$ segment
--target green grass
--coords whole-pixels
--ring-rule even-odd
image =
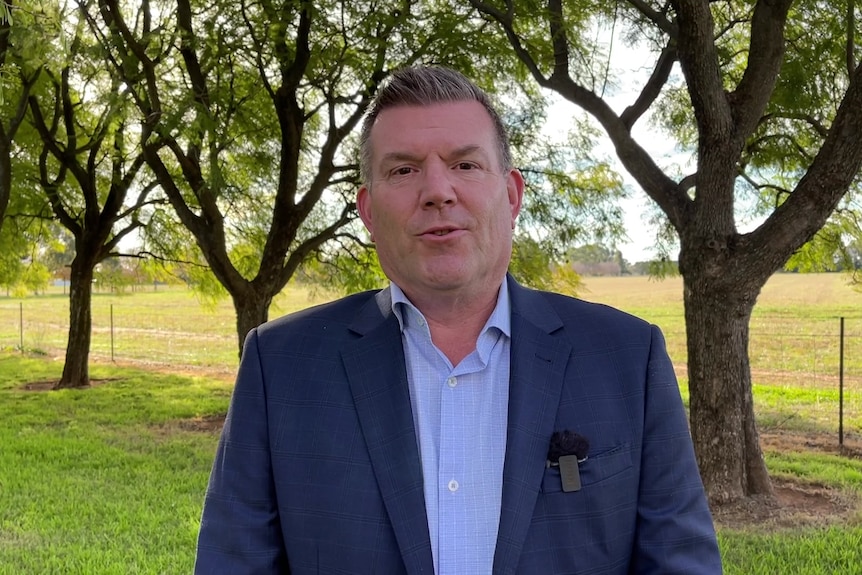
[[[92,375],[98,382],[90,389],[53,392],[22,390],[22,384],[58,378],[61,366],[57,361],[0,352],[0,542],[0,575],[56,573],[61,574],[187,573],[191,569],[203,495],[217,438],[214,432],[189,431],[177,422],[223,414],[227,406],[231,384],[204,377],[186,377],[101,365],[92,366]],[[850,526],[784,530],[720,529],[720,543],[728,575],[850,573],[846,566],[862,564],[862,526]],[[773,475],[833,486],[862,495],[862,462],[828,454],[767,453],[767,463]],[[802,390],[793,398],[801,408],[819,400],[813,390]]]
[[[789,451],[782,452],[768,451],[765,457],[771,474],[776,477],[798,480],[803,480],[809,483],[836,486],[862,497],[862,460],[848,458],[828,453],[804,453]]]
[[[48,360],[24,358],[8,353],[0,354],[0,520],[0,574],[169,574],[191,572],[202,500],[217,438],[215,433],[185,431],[178,421],[225,413],[231,386],[223,381],[101,366],[93,366],[92,377],[103,380],[87,390],[29,391],[20,389],[23,382],[57,379],[62,365]]]
[[[223,415],[232,389],[229,382],[205,376],[186,377],[190,366],[213,366],[231,374],[237,363],[232,309],[228,301],[205,310],[186,290],[162,289],[123,295],[98,293],[94,301],[94,386],[88,390],[25,391],[23,384],[58,379],[62,368],[61,356],[68,322],[67,297],[57,293],[17,300],[0,297],[0,357],[0,574],[169,574],[190,572],[204,491],[218,435],[179,422]],[[862,336],[857,335],[862,328],[862,295],[846,287],[838,275],[786,276],[771,280],[756,308],[752,326],[752,360],[756,412],[761,429],[835,434],[838,396],[835,373],[837,316],[848,316],[849,352],[845,429],[858,435],[862,429]],[[862,519],[857,516],[844,525],[801,528],[720,528],[719,537],[726,573],[733,575],[862,573]],[[585,298],[614,305],[657,323],[665,330],[673,358],[684,365],[681,281],[652,282],[642,278],[588,278]],[[844,493],[862,497],[862,461],[831,454],[766,450],[766,462],[773,476],[838,488]],[[300,290],[290,290],[277,299],[271,318],[322,300]],[[111,311],[113,315],[115,359],[139,363],[141,369],[110,365]],[[19,310],[24,308],[25,348],[43,355],[19,354]],[[177,366],[173,375],[145,369],[151,362]],[[681,373],[681,392],[687,397],[685,374]]]
[[[764,533],[750,532],[719,532],[719,539],[726,575],[854,575],[859,573],[862,565],[862,528],[828,527],[819,529]]]

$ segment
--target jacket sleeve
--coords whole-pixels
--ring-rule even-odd
[[[257,330],[252,330],[246,339],[231,403],[219,442],[206,494],[198,539],[195,573],[203,575],[236,574],[246,575],[288,573],[287,559],[281,532],[272,474],[267,411],[267,401],[259,352]]]
[[[659,329],[652,325],[651,344],[647,372],[642,455],[635,545],[629,572],[640,575],[657,574],[713,575],[722,573],[721,561],[712,520],[696,461],[687,420],[673,368],[665,347],[665,341]]]

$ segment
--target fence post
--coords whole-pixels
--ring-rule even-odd
[[[19,302],[19,348],[22,354],[24,353],[23,328],[23,302]]]
[[[839,447],[843,447],[844,443],[844,427],[843,423],[844,413],[844,346],[845,324],[845,318],[840,316],[840,323],[839,364]]]
[[[114,325],[113,302],[110,305],[110,330],[111,362],[114,363]]]

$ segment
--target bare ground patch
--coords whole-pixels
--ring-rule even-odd
[[[755,528],[762,530],[862,523],[862,502],[858,495],[838,487],[818,484],[795,479],[772,477],[775,498],[756,497],[712,508],[713,515],[717,525],[734,529]],[[857,436],[845,437],[845,444],[839,447],[836,435],[808,432],[760,431],[761,445],[764,450],[775,452],[830,453],[856,459],[862,459],[862,440]]]
[[[179,420],[173,423],[179,430],[216,434],[220,433],[225,421],[225,414],[206,416]]]
[[[727,528],[738,529],[755,528],[762,531],[821,526],[854,524],[860,522],[860,502],[857,496],[835,487],[814,484],[782,478],[772,478],[775,499],[756,497],[712,508],[713,517],[717,526]]]
[[[39,392],[52,391],[59,380],[53,379],[51,380],[44,380],[25,383],[18,388],[23,391]],[[90,378],[90,385],[83,387],[78,387],[73,389],[86,389],[106,384],[115,381],[121,380],[121,378]]]

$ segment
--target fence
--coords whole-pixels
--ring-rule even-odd
[[[849,317],[825,315],[755,314],[750,324],[749,355],[757,416],[761,433],[774,435],[792,432],[798,436],[793,439],[815,447],[843,447],[858,456],[862,456],[862,315],[861,310],[852,310]],[[668,317],[666,322],[660,317],[649,319],[659,325],[670,324],[664,330],[669,352],[674,359],[678,377],[686,377],[686,339],[684,326]],[[825,440],[822,436],[825,431],[831,436]],[[782,440],[773,438],[777,444]]]
[[[749,352],[756,407],[762,430],[812,433],[833,432],[836,444],[839,439],[862,446],[862,313],[858,310],[846,310],[845,320],[836,315],[811,315],[799,308],[787,313],[755,314],[751,322]],[[92,308],[93,319],[91,357],[96,360],[149,365],[168,365],[183,369],[206,368],[232,373],[237,364],[237,339],[233,309],[229,301],[203,308],[188,292],[165,291],[131,296],[95,293]],[[68,297],[62,294],[51,294],[21,301],[0,299],[0,349],[16,349],[62,357],[68,333]],[[675,360],[679,377],[685,379],[685,328],[681,314],[646,317],[663,328],[671,357]],[[272,318],[327,298],[311,299],[305,290],[298,289],[273,302]]]
[[[93,305],[92,314],[91,358],[129,363],[156,364],[234,368],[237,362],[237,337],[234,324],[219,315],[189,313],[185,310],[157,307],[147,312],[137,309],[131,313],[120,304],[111,303],[106,306]],[[62,356],[65,352],[69,326],[68,311],[64,310],[64,315],[44,314],[40,308],[27,302],[16,306],[0,305],[0,349],[13,348],[29,352],[51,356]]]

